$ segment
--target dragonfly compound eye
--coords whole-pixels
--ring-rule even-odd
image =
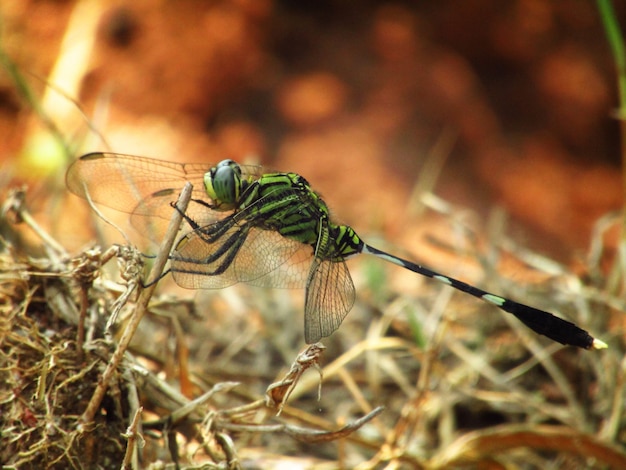
[[[216,201],[217,203],[231,205],[237,202],[240,196],[242,186],[241,175],[241,168],[234,160],[223,160],[205,174],[204,179],[205,188],[208,196]]]

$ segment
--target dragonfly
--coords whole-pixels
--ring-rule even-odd
[[[187,226],[169,257],[169,269],[175,282],[183,288],[198,289],[219,289],[241,282],[264,287],[305,288],[304,325],[305,342],[316,343],[337,330],[355,302],[355,289],[345,260],[360,254],[369,254],[452,287],[510,313],[534,331],[562,344],[587,349],[601,349],[608,346],[573,323],[542,310],[502,297],[369,245],[349,226],[336,223],[331,217],[328,206],[303,176],[292,172],[267,172],[260,166],[239,164],[229,158],[213,165],[204,163],[177,163],[143,157],[96,151],[79,157],[68,169],[66,179],[67,188],[76,195],[130,215],[131,224],[142,233],[157,241],[163,234],[179,192],[188,181],[193,185],[191,201],[183,216]]]

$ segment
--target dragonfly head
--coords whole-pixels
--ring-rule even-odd
[[[204,180],[205,190],[209,198],[213,199],[218,207],[225,211],[234,208],[240,197],[243,187],[241,166],[233,160],[228,159],[220,162],[204,175]]]

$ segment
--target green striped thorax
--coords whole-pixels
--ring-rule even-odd
[[[314,247],[315,256],[325,260],[338,261],[361,252],[363,243],[351,227],[336,224],[331,221],[328,207],[318,194],[312,190],[306,179],[295,173],[267,173],[256,179],[244,176],[239,164],[229,159],[220,162],[204,175],[204,184],[207,195],[214,201],[213,209],[220,211],[251,209],[248,219],[258,228],[276,231],[285,237]]]

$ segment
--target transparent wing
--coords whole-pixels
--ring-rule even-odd
[[[277,190],[266,195],[244,209],[209,225],[199,227],[185,235],[178,244],[171,256],[171,269],[174,279],[180,286],[188,288],[221,288],[240,282],[244,282],[259,286],[293,288],[305,286],[313,254],[312,246],[297,240],[285,237],[276,231],[276,224],[290,221],[297,226],[303,203],[297,191]],[[297,203],[284,205],[276,212],[269,208],[270,215],[266,213],[267,205],[275,201],[277,195],[281,200],[294,199]],[[314,233],[310,238],[314,241],[318,235]]]
[[[211,289],[222,288],[242,281],[257,286],[295,288],[304,286],[312,257],[312,248],[297,241],[285,238],[276,232],[252,227],[235,225],[229,228],[216,239],[212,239],[208,232],[215,231],[224,222],[217,222],[211,227],[196,230],[186,235],[171,257],[171,270],[175,282],[182,287],[197,289]]]
[[[313,247],[281,237],[282,240],[287,240],[290,244],[294,244],[293,251],[289,248],[285,246],[280,247],[281,256],[277,259],[278,262],[282,258],[284,262],[279,262],[277,266],[260,277],[246,282],[250,284],[262,287],[287,288],[304,288],[306,283],[313,257]],[[276,232],[272,232],[272,237],[280,237]]]
[[[130,155],[103,152],[84,155],[74,162],[67,171],[66,182],[68,190],[81,197],[131,215],[131,224],[144,235],[154,240],[162,238],[173,210],[170,204],[175,202],[187,180],[193,184],[192,200],[187,211],[188,215],[200,225],[206,225],[222,217],[222,213],[212,211],[209,207],[213,202],[206,194],[203,181],[204,175],[215,164],[209,163],[195,163],[183,164]],[[262,167],[241,165],[243,176],[258,179],[263,173]]]
[[[355,289],[345,261],[326,261],[315,258],[311,267],[306,285],[305,316],[305,341],[309,344],[317,342],[322,338],[331,335],[340,325],[354,304],[355,298]]]

